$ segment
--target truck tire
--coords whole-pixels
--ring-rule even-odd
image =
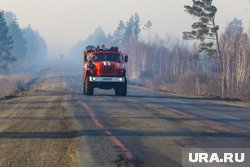
[[[85,89],[85,95],[92,96],[94,93],[94,88],[92,84],[89,80],[89,76],[88,79],[87,77],[84,86],[85,84],[84,88],[85,87],[84,91]]]
[[[119,86],[115,88],[115,95],[118,96],[126,96],[127,94],[127,81],[125,78],[125,82],[120,84]]]
[[[83,82],[83,95],[86,95],[86,91],[85,82]]]

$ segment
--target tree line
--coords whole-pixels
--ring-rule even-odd
[[[30,67],[35,65],[42,59],[47,55],[47,46],[45,41],[42,36],[40,36],[39,32],[35,31],[29,26],[25,28],[20,28],[17,18],[15,14],[11,12],[0,11],[0,73],[6,73],[15,71],[26,70]]]
[[[80,58],[83,50],[86,45],[99,45],[103,43],[109,46],[118,46],[125,53],[129,55],[129,62],[127,66],[129,81],[134,83],[143,85],[151,88],[179,93],[194,95],[219,96],[241,98],[250,98],[250,37],[248,33],[244,31],[242,20],[235,18],[227,25],[226,29],[219,34],[219,26],[215,22],[217,8],[212,4],[212,0],[194,0],[192,5],[183,7],[186,11],[198,20],[191,26],[192,30],[183,33],[183,39],[168,36],[163,38],[156,34],[152,36],[151,29],[153,24],[150,20],[143,24],[138,13],[131,15],[130,19],[126,21],[120,20],[114,32],[106,34],[100,27],[86,40],[79,41],[72,49],[72,55]],[[141,38],[141,33],[144,29],[148,34],[148,40]],[[188,39],[193,41],[187,41]]]
[[[184,32],[184,39],[195,39],[200,41],[199,48],[199,53],[204,53],[211,57],[215,60],[215,65],[219,74],[218,78],[221,83],[220,87],[222,97],[224,97],[243,94],[242,93],[246,90],[245,86],[249,86],[250,73],[249,64],[250,59],[249,40],[249,36],[247,33],[243,33],[243,29],[242,21],[238,19],[234,18],[229,24],[224,33],[219,37],[219,25],[217,25],[215,21],[216,17],[217,9],[213,4],[213,0],[193,0],[193,5],[186,5],[185,9],[188,13],[196,18],[196,22],[192,23],[192,31],[188,32]]]

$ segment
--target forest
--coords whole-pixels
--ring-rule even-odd
[[[204,4],[195,4],[183,7],[187,14],[194,16],[194,23],[190,25],[191,31],[187,32],[183,32],[183,37],[173,37],[170,33],[163,37],[152,31],[154,24],[150,19],[143,23],[138,13],[132,14],[128,20],[120,20],[117,25],[114,32],[108,33],[103,30],[101,26],[97,27],[96,29],[87,39],[81,40],[74,45],[70,52],[71,56],[82,61],[82,53],[87,45],[98,45],[105,44],[107,47],[112,46],[118,46],[122,52],[129,55],[129,61],[127,65],[128,75],[130,84],[135,84],[158,90],[179,94],[192,95],[200,95],[208,97],[236,98],[239,99],[250,100],[250,32],[248,28],[245,28],[240,18],[233,18],[228,23],[225,29],[220,29],[220,26],[215,23],[217,8],[212,5],[212,0],[207,1],[196,1]],[[14,13],[6,11],[0,11],[0,73],[1,75],[24,71],[29,71],[47,56],[48,49],[44,38],[35,30],[30,26],[22,28],[19,25],[17,17]],[[143,32],[148,35],[142,35]]]
[[[36,72],[44,61],[47,56],[48,49],[44,38],[40,35],[38,31],[33,30],[31,26],[20,28],[17,17],[13,12],[5,11],[0,11],[0,97],[4,96],[9,95],[10,92],[19,91],[19,89],[33,77],[32,75]]]
[[[208,4],[204,4],[200,7],[199,4],[193,4],[193,6],[185,6],[187,13],[196,16],[196,22],[191,26],[192,32],[183,32],[183,38],[172,37],[171,34],[161,38],[157,33],[152,34],[151,30],[153,23],[149,19],[146,23],[142,23],[138,13],[131,15],[130,19],[126,21],[121,20],[118,24],[116,30],[112,33],[105,33],[101,27],[97,28],[94,33],[85,40],[80,40],[71,50],[71,55],[76,58],[81,59],[81,55],[86,45],[100,45],[104,43],[108,46],[119,46],[121,51],[129,55],[129,62],[127,66],[129,83],[143,86],[157,90],[180,94],[193,95],[200,95],[208,97],[241,99],[250,100],[250,38],[249,30],[244,28],[242,21],[236,17],[232,19],[224,30],[220,30],[219,25],[215,24],[217,8],[210,3],[213,1],[208,1]],[[199,11],[191,11],[196,9],[197,5],[201,9],[206,6],[205,12]],[[148,35],[147,39],[141,37],[142,31],[146,31]]]
[[[28,72],[31,68],[36,66],[42,60],[46,57],[48,52],[47,45],[45,41],[38,31],[33,30],[31,26],[23,28],[20,27],[18,21],[17,16],[13,12],[5,11],[0,11],[0,74],[6,74],[15,73],[19,71],[24,71]]]

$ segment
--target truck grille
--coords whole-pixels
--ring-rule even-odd
[[[101,75],[114,75],[115,71],[115,70],[114,66],[101,66]]]

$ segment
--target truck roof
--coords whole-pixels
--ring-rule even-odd
[[[92,54],[100,54],[105,53],[118,54],[122,54],[118,51],[114,51],[104,50],[101,50],[97,51],[93,51],[88,53],[87,55]]]
[[[88,55],[89,53],[93,54],[102,53],[110,53],[117,54],[121,54],[118,48],[119,47],[110,47],[109,49],[105,48],[99,48],[99,46],[97,47],[90,45],[86,47],[84,53],[84,55]]]

